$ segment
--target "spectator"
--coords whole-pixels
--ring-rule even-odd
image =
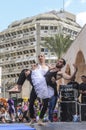
[[[81,97],[81,101],[82,103],[86,103],[86,75],[82,75],[81,77],[82,83],[80,83],[80,89],[79,87],[80,90],[79,91],[82,96]]]
[[[8,106],[9,112],[12,122],[15,122],[15,110],[14,103],[13,99],[9,98],[11,99],[8,99]]]

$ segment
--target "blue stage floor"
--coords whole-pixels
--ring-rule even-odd
[[[24,124],[0,124],[0,130],[36,130],[36,129],[31,127]]]

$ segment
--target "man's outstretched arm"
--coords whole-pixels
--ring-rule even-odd
[[[68,75],[68,74],[64,72],[59,72],[58,75],[59,73],[62,77],[63,78],[67,80],[71,80],[76,74],[78,70],[77,66],[74,64],[73,65],[74,67],[74,71],[72,75]]]

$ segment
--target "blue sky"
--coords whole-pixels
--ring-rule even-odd
[[[5,0],[0,0],[0,31],[1,31],[7,28],[9,24],[10,25],[13,22],[17,20],[20,20],[24,18],[36,15],[42,13],[53,10],[57,10],[58,11],[63,8],[63,1],[64,1],[64,8],[65,10],[75,14],[77,19],[77,21],[79,24],[83,26],[86,22],[86,0]]]

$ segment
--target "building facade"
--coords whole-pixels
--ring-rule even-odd
[[[66,53],[64,57],[66,59],[67,63],[66,67],[65,65],[67,71],[68,70],[69,70],[71,74],[73,71],[73,64],[76,64],[78,68],[78,70],[76,76],[76,81],[80,83],[82,82],[81,77],[82,75],[86,75],[86,24],[85,24],[75,40],[74,41]]]
[[[4,94],[4,95],[1,96],[7,97],[7,95],[6,90],[7,90],[14,86],[22,69],[31,67],[31,64],[35,64],[33,63],[37,62],[37,56],[40,52],[40,51],[45,53],[46,57],[46,62],[52,61],[50,62],[53,63],[54,63],[56,59],[54,52],[48,52],[48,49],[41,46],[40,43],[43,43],[46,36],[48,37],[59,33],[63,33],[65,35],[70,35],[72,39],[75,39],[78,33],[80,32],[81,28],[76,22],[76,18],[75,15],[72,14],[67,12],[60,11],[60,12],[55,11],[51,11],[49,12],[48,12],[35,16],[18,21],[16,21],[9,25],[7,29],[0,32],[0,65],[2,68],[2,90]]]

